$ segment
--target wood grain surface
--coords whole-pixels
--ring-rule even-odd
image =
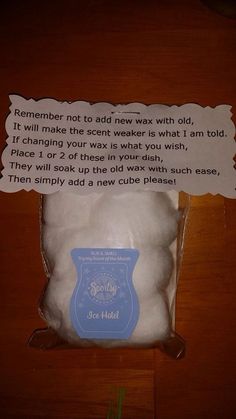
[[[40,419],[106,418],[110,400],[115,398],[119,386],[126,389],[122,419],[205,419],[233,419],[236,415],[235,299],[236,283],[235,267],[236,247],[235,201],[216,196],[192,197],[177,298],[176,326],[178,332],[187,342],[186,358],[174,361],[156,349],[126,349],[112,350],[90,349],[39,351],[27,347],[27,340],[34,329],[45,326],[37,313],[37,305],[45,280],[39,248],[38,194],[23,192],[12,194],[1,194],[0,216],[1,228],[1,294],[1,342],[0,349],[1,371],[1,418]],[[236,104],[236,28],[235,21],[215,13],[198,0],[115,1],[111,0],[85,1],[9,1],[1,1],[0,48],[1,59],[0,112],[1,151],[4,147],[6,136],[4,125],[9,109],[9,93],[17,93],[29,98],[53,97],[60,100],[107,101],[117,103],[133,102],[179,104],[191,102],[213,106],[224,103],[232,104],[235,122]]]

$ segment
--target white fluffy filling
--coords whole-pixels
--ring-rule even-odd
[[[129,345],[148,345],[165,339],[171,334],[171,322],[168,302],[164,292],[169,283],[173,267],[172,255],[168,247],[177,236],[178,214],[173,205],[171,200],[166,193],[146,192],[129,192],[121,194],[93,194],[82,196],[69,192],[58,192],[51,195],[45,195],[43,203],[42,247],[47,260],[50,276],[50,280],[45,293],[42,307],[44,315],[50,327],[57,331],[59,335],[67,341],[82,346],[88,346],[90,343],[106,347]],[[136,248],[140,254],[133,273],[133,283],[139,300],[140,312],[136,327],[128,340],[91,340],[81,339],[72,326],[69,313],[70,300],[77,282],[77,274],[70,253],[73,248],[97,248]]]

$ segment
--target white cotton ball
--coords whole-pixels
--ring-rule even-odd
[[[47,225],[51,226],[66,227],[83,227],[90,223],[90,213],[92,208],[94,209],[96,202],[102,194],[93,193],[86,195],[81,195],[71,192],[56,192],[56,193],[45,195],[43,199],[43,221],[47,223]]]
[[[125,238],[121,240],[114,238],[103,230],[97,228],[92,225],[88,228],[74,229],[76,228],[65,228],[49,227],[45,224],[42,231],[42,244],[43,252],[45,253],[48,266],[50,271],[57,271],[59,275],[63,278],[66,273],[70,268],[72,263],[71,254],[71,250],[75,248],[125,248],[130,247],[129,239]]]
[[[174,208],[170,199],[167,194],[163,193],[149,192],[129,192],[121,194],[107,194],[104,199],[100,199],[99,204],[91,214],[92,218],[96,217],[96,223],[109,235],[117,240],[128,238],[131,246],[138,248],[147,243],[155,245],[169,246],[175,238],[177,234],[178,212]]]
[[[48,270],[52,273],[57,269],[58,275],[61,279],[66,278],[67,272],[71,270],[72,262],[70,251],[67,244],[71,237],[71,236],[75,236],[74,230],[70,228],[68,229],[63,227],[61,228],[44,225],[42,231],[42,249],[45,260],[46,259]]]
[[[76,275],[72,274],[68,276],[66,281],[58,281],[52,274],[52,276],[45,292],[42,309],[45,318],[49,327],[50,327],[57,332],[59,336],[68,342],[74,344],[81,346],[91,346],[91,342],[86,339],[81,339],[76,332],[73,327],[71,321],[69,312],[70,308],[70,302],[76,283],[77,279]]]
[[[164,297],[160,294],[156,293],[149,299],[145,300],[145,302],[140,303],[140,315],[136,326],[130,338],[130,343],[138,345],[151,345],[159,341],[162,341],[168,338],[171,332],[170,317],[169,311]]]
[[[72,275],[69,276],[64,283],[61,281],[57,281],[57,279],[52,275],[49,283],[46,289],[43,301],[43,312],[46,319],[50,327],[58,331],[59,331],[62,326],[63,322],[68,323],[71,329],[71,323],[65,320],[69,318],[69,302],[74,289],[76,284],[76,276]]]
[[[61,227],[53,227],[44,225],[42,232],[42,244],[43,252],[45,253],[48,266],[51,273],[52,273],[56,270],[58,275],[62,278],[66,278],[66,273],[72,269],[73,264],[70,252],[77,245],[78,239],[79,234],[77,229]]]
[[[139,257],[136,263],[133,274],[133,283],[137,294],[141,302],[154,294],[160,289],[165,289],[168,285],[171,274],[173,267],[173,260],[171,252],[167,248],[157,247],[151,248],[143,248],[140,252]]]
[[[43,249],[47,257],[49,264],[51,272],[55,273],[56,270],[57,275],[62,277],[62,279],[66,277],[66,273],[72,269],[73,263],[71,255],[71,251],[75,248],[84,247],[94,247],[93,244],[95,242],[96,236],[93,229],[83,228],[79,229],[73,228],[63,228],[53,227],[45,225],[43,228]]]

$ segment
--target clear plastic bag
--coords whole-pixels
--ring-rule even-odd
[[[142,191],[118,193],[92,193],[88,195],[81,195],[67,191],[42,196],[41,213],[41,247],[45,269],[48,280],[40,304],[39,312],[48,325],[47,329],[35,331],[28,342],[32,347],[49,348],[59,345],[71,345],[80,347],[97,346],[108,348],[115,347],[150,347],[157,346],[177,359],[184,354],[184,341],[175,332],[175,301],[177,282],[183,247],[184,230],[188,205],[188,196],[173,191],[165,192]]]

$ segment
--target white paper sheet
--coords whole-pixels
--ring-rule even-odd
[[[231,118],[231,105],[221,105],[214,107],[202,107],[196,104],[186,104],[181,106],[153,105],[148,106],[138,103],[133,103],[126,105],[112,105],[108,103],[91,104],[79,101],[71,103],[57,101],[53,99],[29,100],[17,95],[11,95],[10,113],[6,119],[7,145],[2,154],[3,169],[0,184],[0,190],[7,192],[15,192],[23,189],[46,193],[69,189],[79,193],[87,193],[95,191],[153,190],[158,191],[175,190],[197,195],[208,193],[219,194],[232,198],[236,197],[236,175],[233,158],[236,151],[234,138],[235,128]]]

